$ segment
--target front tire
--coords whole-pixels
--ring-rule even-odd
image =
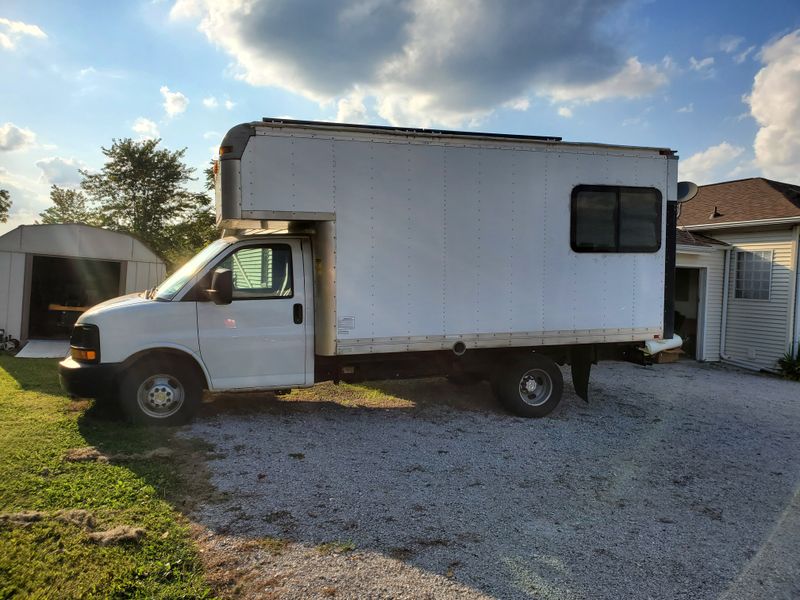
[[[520,358],[499,369],[493,378],[492,387],[497,398],[509,411],[519,416],[530,418],[544,417],[554,410],[561,400],[563,393],[563,376],[559,367],[550,359],[543,355],[533,353],[523,358]]]
[[[202,378],[194,367],[183,360],[166,357],[154,357],[142,360],[130,367],[120,381],[119,396],[121,408],[130,422],[138,424],[165,426],[181,425],[189,421],[197,410],[201,402],[203,387]]]

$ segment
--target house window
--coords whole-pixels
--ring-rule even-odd
[[[571,244],[575,252],[605,252],[624,253],[657,252],[661,246],[661,228],[662,200],[661,193],[655,188],[580,185],[574,188],[572,193]]]
[[[770,293],[773,255],[771,251],[746,251],[738,250],[736,254],[736,265],[735,298],[761,300],[770,300]]]

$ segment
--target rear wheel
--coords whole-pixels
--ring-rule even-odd
[[[166,426],[183,424],[189,421],[199,406],[202,398],[203,380],[197,369],[186,360],[169,357],[151,357],[135,363],[120,380],[119,397],[121,406],[128,420],[135,423]]]
[[[560,369],[552,360],[545,356],[534,353],[514,361],[508,365],[500,368],[493,378],[492,385],[494,393],[509,411],[522,417],[545,417],[559,404],[563,394],[563,377]]]

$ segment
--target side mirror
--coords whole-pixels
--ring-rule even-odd
[[[215,270],[211,283],[211,289],[205,290],[208,296],[216,305],[226,305],[232,303],[233,283],[232,271],[229,269],[224,269],[220,268]]]

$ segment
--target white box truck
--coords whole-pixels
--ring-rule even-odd
[[[191,417],[203,390],[288,390],[326,380],[347,381],[437,376],[460,380],[489,380],[497,396],[513,413],[536,417],[548,414],[562,398],[563,380],[559,365],[569,364],[576,393],[586,400],[590,366],[599,359],[624,356],[645,341],[672,337],[675,208],[677,199],[677,155],[670,149],[564,142],[560,138],[413,129],[288,120],[267,120],[234,126],[222,141],[216,177],[217,215],[224,234],[153,290],[104,302],[80,316],[71,339],[71,356],[59,364],[62,383],[69,392],[82,397],[116,397],[132,421],[175,424]]]

